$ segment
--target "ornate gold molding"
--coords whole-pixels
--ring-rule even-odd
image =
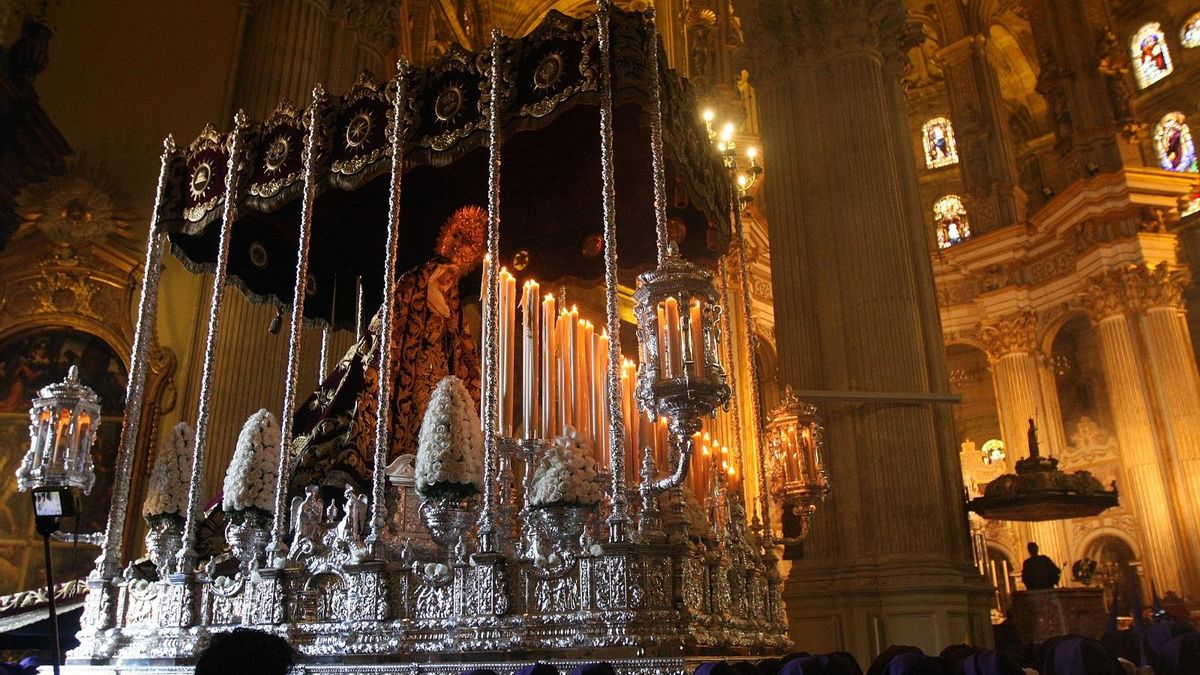
[[[1037,349],[1037,317],[1032,311],[1004,316],[980,326],[978,334],[984,345],[989,361],[993,362],[1009,354],[1022,353],[1034,353]]]
[[[1098,322],[1109,317],[1139,312],[1156,307],[1182,309],[1184,305],[1183,293],[1190,284],[1190,275],[1184,271],[1170,269],[1165,262],[1151,267],[1144,264],[1131,265],[1099,273],[1086,280],[1082,291],[1083,305],[1092,320]]]

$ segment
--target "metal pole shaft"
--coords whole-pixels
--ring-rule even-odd
[[[624,430],[620,373],[622,355],[620,343],[621,331],[618,296],[615,186],[613,144],[613,100],[612,91],[610,17],[611,3],[607,0],[598,0],[597,29],[600,54],[600,138],[602,190],[602,213],[604,221],[604,247],[606,320],[609,337],[609,359],[606,388],[610,427],[609,436],[611,514],[608,520],[610,542],[627,541],[629,526],[628,502],[624,464]],[[656,208],[662,205],[659,201],[658,185],[656,181]],[[660,222],[660,229],[665,230],[665,223]]]
[[[769,550],[772,545],[772,534],[770,522],[770,500],[765,463],[766,455],[761,416],[760,376],[756,356],[756,336],[754,329],[748,267],[745,249],[745,235],[741,203],[736,181],[737,158],[730,158],[729,173],[731,189],[731,204],[735,228],[743,309],[743,326],[746,333],[745,345],[750,377],[751,418],[750,423],[758,461],[759,498],[762,519],[764,546]]]
[[[645,11],[646,21],[649,28],[648,51],[652,75],[651,90],[651,102],[652,106],[650,124],[652,174],[656,230],[656,244],[657,262],[661,266],[668,254],[668,245],[669,237],[666,213],[667,194],[666,187],[663,130],[663,118],[661,88],[661,73],[658,48],[659,34],[656,28],[654,11],[652,7]]]
[[[482,386],[484,454],[484,489],[479,525],[479,550],[485,553],[495,552],[497,546],[493,508],[494,494],[493,484],[499,479],[496,468],[498,395],[497,387],[499,354],[498,345],[499,277],[500,177],[501,153],[499,123],[501,87],[500,80],[503,35],[499,29],[493,29],[492,35],[488,115],[488,141],[489,153],[487,251],[491,263],[486,277],[483,281],[487,288],[487,302],[484,308],[484,331],[486,346],[483,356],[483,379]]]
[[[380,324],[378,373],[379,377],[378,412],[376,422],[372,477],[371,521],[369,534],[366,541],[370,556],[377,559],[381,553],[377,548],[382,540],[386,517],[385,491],[385,472],[389,447],[389,438],[392,419],[391,401],[392,387],[391,364],[392,350],[391,339],[395,313],[396,270],[399,240],[403,162],[403,147],[406,117],[405,112],[409,66],[402,58],[397,64],[397,84],[393,106],[391,149],[391,188],[389,196],[389,211],[384,260]],[[361,301],[361,283],[359,295]]]
[[[719,272],[721,280],[720,297],[723,309],[722,316],[722,331],[724,335],[723,344],[728,372],[733,372],[736,367],[736,352],[734,348],[734,336],[731,313],[731,299],[729,293],[729,279],[728,260],[726,256],[719,262]],[[735,442],[736,464],[742,487],[735,492],[735,499],[739,500],[744,508],[744,492],[745,470],[744,445],[742,435],[742,414],[740,397],[735,386],[731,417]],[[743,511],[743,521],[746,515]]]
[[[150,348],[152,344],[157,312],[159,282],[161,275],[165,234],[160,228],[162,205],[171,164],[176,155],[174,139],[169,134],[164,141],[154,208],[152,212],[146,246],[146,257],[136,323],[125,402],[125,413],[115,466],[116,467],[111,502],[102,549],[96,568],[101,578],[110,579],[119,573],[121,549],[130,493],[133,459],[136,453],[137,440],[141,427]]]
[[[53,570],[50,542],[51,532],[43,533],[47,591],[49,603],[49,624],[53,654],[52,662],[54,675],[59,675],[61,655],[59,632],[57,621],[57,606],[55,596]]]
[[[283,556],[286,550],[285,539],[286,500],[289,481],[293,419],[296,402],[296,391],[303,334],[303,316],[306,298],[313,211],[315,199],[315,158],[325,94],[323,87],[317,85],[313,91],[313,99],[308,111],[308,129],[303,150],[303,191],[300,217],[294,289],[289,328],[288,358],[286,368],[284,395],[280,420],[280,449],[275,490],[270,551],[277,557]]]
[[[248,128],[248,120],[244,111],[240,110],[235,115],[225,179],[225,200],[219,238],[217,257],[213,279],[199,397],[193,453],[193,462],[188,491],[188,504],[185,516],[184,543],[179,554],[179,571],[184,574],[194,573],[197,556],[195,549],[196,530],[200,515],[200,485],[202,481],[212,395],[212,383],[215,366],[217,340],[227,276],[227,269],[233,222],[237,216],[237,188],[243,141]]]

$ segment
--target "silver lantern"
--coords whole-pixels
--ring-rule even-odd
[[[798,399],[788,385],[783,400],[770,414],[766,427],[766,439],[771,466],[773,495],[782,503],[784,512],[783,521],[785,540],[803,540],[807,535],[812,517],[819,503],[825,500],[830,490],[829,476],[824,461],[824,430],[815,406]]]
[[[72,365],[65,380],[47,386],[40,390],[30,411],[30,447],[16,473],[19,491],[53,487],[77,488],[88,494],[96,481],[91,451],[100,423],[100,399],[92,389],[80,383],[77,368]]]
[[[679,450],[679,463],[673,473],[680,479],[685,475],[692,448],[692,435],[701,429],[701,419],[712,414],[729,400],[731,393],[719,355],[719,320],[721,313],[720,295],[709,272],[682,258],[675,243],[671,242],[664,257],[656,269],[640,275],[634,297],[641,362],[636,392],[640,408],[665,417]]]

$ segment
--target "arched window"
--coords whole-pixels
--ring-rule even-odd
[[[1171,112],[1164,116],[1155,127],[1154,142],[1161,167],[1166,170],[1182,172],[1198,172],[1196,149],[1185,116],[1179,112]]]
[[[1130,46],[1135,68],[1135,72],[1139,88],[1143,89],[1164,78],[1172,72],[1173,66],[1168,47],[1160,24],[1155,22],[1144,25],[1135,35],[1132,40]]]
[[[1197,12],[1188,18],[1181,31],[1180,39],[1184,48],[1191,48],[1200,47],[1200,12]]]
[[[927,121],[922,128],[924,153],[927,167],[931,169],[956,164],[959,160],[954,132],[950,121],[944,117],[936,117]]]
[[[933,208],[937,232],[938,248],[944,249],[970,238],[971,234],[967,217],[967,213],[962,203],[961,198],[955,195],[947,195],[936,202]]]

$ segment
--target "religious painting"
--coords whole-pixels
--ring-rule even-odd
[[[924,153],[927,167],[931,169],[957,164],[959,160],[953,129],[950,121],[944,117],[936,117],[927,121],[922,128]]]
[[[1189,17],[1181,31],[1180,39],[1184,48],[1193,48],[1200,47],[1200,11]]]
[[[1165,38],[1159,23],[1150,23],[1143,26],[1132,39],[1130,46],[1135,68],[1135,73],[1139,88],[1144,89],[1169,75],[1173,70],[1173,65]]]
[[[1197,172],[1198,168],[1195,145],[1184,115],[1179,112],[1171,112],[1164,116],[1155,127],[1154,142],[1160,165],[1163,169],[1180,172]]]
[[[35,531],[30,494],[18,492],[13,476],[29,446],[29,409],[40,388],[64,379],[71,364],[78,366],[80,381],[99,394],[102,414],[98,437],[92,449],[97,481],[90,494],[83,496],[78,527],[80,533],[102,532],[106,525],[112,486],[112,473],[123,417],[127,373],[125,363],[108,344],[96,336],[63,327],[12,338],[0,344],[0,476],[7,476],[6,480],[0,479],[0,551],[7,551],[0,562],[0,595],[44,585],[42,543]],[[95,548],[55,543],[56,578],[66,580],[86,577],[96,555]],[[74,528],[74,523],[68,521],[63,529]]]
[[[1200,190],[1199,190],[1191,195],[1185,205],[1180,214],[1180,218],[1190,216],[1200,211]]]
[[[962,203],[961,198],[955,195],[948,195],[935,202],[934,209],[935,224],[937,228],[937,240],[939,249],[944,249],[968,239],[971,235],[966,210]]]

